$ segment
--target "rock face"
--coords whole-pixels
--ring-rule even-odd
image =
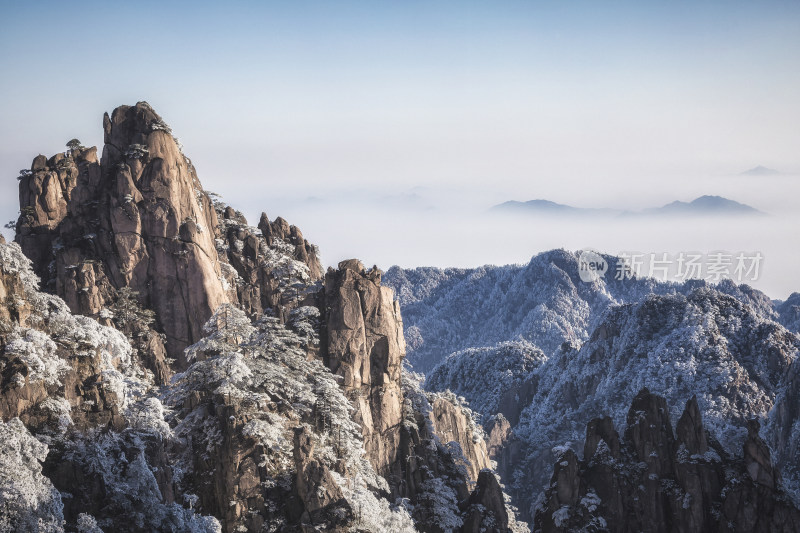
[[[326,523],[329,516],[340,517],[339,523],[345,527],[354,514],[335,481],[329,469],[321,462],[313,457],[313,445],[311,432],[305,427],[295,429],[294,442],[294,459],[296,472],[295,483],[298,498],[303,502],[303,512],[300,519],[301,524],[310,531],[314,531],[314,525],[326,524],[328,531],[336,527],[336,523]]]
[[[327,341],[324,345],[323,359],[327,367],[343,378],[342,386],[356,409],[355,418],[362,428],[368,458],[378,473],[386,477],[401,473],[397,470],[402,416],[402,394],[400,388],[402,361],[405,355],[402,321],[398,304],[394,301],[392,289],[380,286],[381,272],[375,267],[367,272],[357,259],[340,262],[338,270],[329,270],[325,277],[325,312],[327,331]]]
[[[665,399],[644,389],[635,398],[628,414],[624,437],[621,441],[609,418],[593,420],[587,428],[586,445],[583,461],[570,449],[565,449],[557,460],[544,503],[536,512],[534,530],[543,532],[584,530],[665,532],[670,531],[774,531],[789,532],[800,531],[800,512],[782,491],[766,445],[758,435],[759,426],[756,420],[749,422],[743,457],[730,457],[703,426],[696,398],[689,399],[677,426],[677,436],[673,432]]]
[[[325,331],[322,356],[325,365],[341,378],[341,385],[355,410],[354,419],[361,427],[366,455],[376,472],[386,479],[393,497],[408,498],[414,507],[413,516],[419,530],[435,533],[461,528],[465,531],[478,531],[491,525],[493,531],[509,531],[509,521],[502,490],[492,473],[481,483],[482,470],[490,465],[483,434],[472,420],[470,412],[455,400],[444,395],[427,396],[406,382],[412,378],[402,372],[402,361],[405,355],[400,310],[391,290],[381,286],[381,272],[375,267],[367,271],[358,260],[340,262],[338,270],[329,269],[325,278],[324,303]],[[471,497],[470,489],[478,481]]]
[[[272,223],[263,212],[258,229],[249,226],[244,215],[216,199],[214,205],[219,221],[217,229],[217,250],[222,261],[222,267],[229,299],[235,302],[253,318],[270,311],[285,321],[293,308],[308,304],[316,305],[317,282],[321,280],[323,275],[316,248],[304,239],[300,230],[279,217]]]
[[[400,459],[402,474],[397,491],[403,497],[409,499],[413,506],[412,515],[420,531],[435,533],[451,531],[509,531],[518,532],[529,531],[527,524],[516,521],[515,509],[506,504],[506,496],[494,473],[485,469],[478,473],[477,479],[471,478],[459,440],[447,441],[434,432],[434,404],[438,401],[446,401],[455,407],[456,417],[469,415],[443,395],[426,393],[420,389],[417,375],[404,371],[403,388],[404,397],[403,408],[404,418],[401,428]]]
[[[791,489],[797,492],[800,481],[800,433],[796,431],[797,421],[800,417],[800,357],[794,361],[783,379],[782,387],[783,393],[779,395],[765,428],[767,442],[773,450],[783,450],[783,460],[780,464],[781,471],[785,482],[789,482]]]
[[[501,413],[490,421],[489,426],[487,444],[487,451],[490,459],[495,460],[501,454],[503,449],[506,448],[511,438],[511,427],[509,422]]]
[[[259,229],[249,227],[242,215],[204,192],[191,161],[183,154],[170,129],[145,101],[132,106],[121,106],[103,120],[105,145],[99,162],[96,148],[79,148],[48,158],[39,155],[20,180],[21,215],[17,223],[17,239],[46,289],[62,297],[75,313],[95,317],[126,332],[139,350],[152,358],[148,366],[163,384],[172,372],[165,357],[177,358],[179,370],[185,367],[183,349],[203,337],[202,326],[221,303],[236,302],[254,317],[268,310],[288,317],[288,308],[297,307],[302,300],[296,280],[321,280],[322,271],[315,247],[304,239],[299,229],[280,218],[271,223],[264,214]],[[119,323],[113,309],[122,297],[155,314],[148,323]],[[165,347],[156,331],[165,334]]]
[[[202,326],[217,306],[226,301],[215,244],[216,214],[209,198],[201,187],[191,162],[184,156],[163,120],[143,101],[134,106],[120,106],[103,119],[104,145],[101,162],[97,158],[96,149],[75,149],[48,159],[39,155],[33,162],[30,175],[20,181],[21,216],[17,224],[17,241],[32,260],[45,288],[64,298],[74,313],[95,317],[116,301],[118,288],[128,287],[139,294],[140,304],[155,311],[159,328],[166,336],[167,351],[171,357],[180,358],[183,348],[202,337]]]
[[[473,482],[477,482],[481,471],[485,469],[491,469],[491,465],[483,435],[478,428],[473,426],[471,416],[464,413],[461,406],[457,403],[443,396],[437,396],[432,403],[431,417],[435,434],[444,442],[457,442],[466,460],[466,466],[469,479]]]
[[[104,379],[103,374],[131,364],[130,349],[121,335],[90,320],[71,316],[62,301],[39,295],[28,263],[17,244],[0,244],[0,317],[0,418],[5,421],[17,417],[28,427],[44,433],[60,427],[59,417],[68,412],[70,425],[82,429],[98,426],[121,428],[126,425],[121,413],[119,393],[110,377]],[[118,352],[111,357],[110,350]]]
[[[502,489],[494,474],[488,470],[482,470],[477,479],[477,486],[467,501],[467,516],[462,529],[462,533],[478,533],[486,531],[507,531],[510,526]]]

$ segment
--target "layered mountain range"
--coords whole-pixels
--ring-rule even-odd
[[[450,393],[429,393],[419,388],[420,377],[404,369],[405,346],[400,308],[391,290],[381,284],[381,271],[350,259],[323,273],[317,250],[294,225],[262,215],[257,228],[249,226],[243,215],[203,189],[190,159],[183,154],[169,127],[146,102],[120,107],[103,117],[104,144],[100,158],[97,149],[75,146],[51,157],[38,156],[20,176],[20,212],[14,243],[0,242],[0,531],[527,531],[525,524],[518,523],[490,463],[483,434],[470,409]]]
[[[686,400],[694,396],[706,427],[730,457],[740,456],[752,419],[761,422],[761,436],[772,451],[771,459],[784,476],[777,489],[795,499],[798,492],[798,349],[796,293],[785,302],[775,302],[748,286],[725,281],[715,284],[695,280],[670,284],[636,276],[619,280],[611,274],[584,283],[579,276],[579,254],[558,250],[535,256],[528,265],[471,269],[389,269],[383,281],[396,289],[404,312],[409,362],[427,374],[425,386],[429,391],[450,391],[461,397],[478,413],[489,438],[490,455],[524,519],[532,520],[545,497],[553,465],[566,445],[579,457],[586,438],[584,429],[594,418],[607,416],[614,431],[624,434],[628,407],[642,387],[666,398],[672,420],[678,420]],[[616,271],[617,258],[605,256],[610,272]]]
[[[659,216],[663,217],[676,216],[685,217],[690,216],[748,216],[764,214],[762,212],[748,205],[715,195],[703,195],[689,202],[679,201],[674,201],[660,207],[647,208],[640,211],[625,210],[608,208],[581,208],[541,199],[532,200],[523,202],[517,201],[508,201],[492,207],[490,211],[494,213],[565,216],[576,217],[612,217]]]

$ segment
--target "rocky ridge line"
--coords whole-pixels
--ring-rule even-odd
[[[696,398],[688,400],[674,434],[665,398],[650,393],[645,387],[634,399],[629,410],[624,435],[621,439],[609,417],[594,419],[588,424],[582,461],[568,446],[560,449],[549,487],[535,516],[534,531],[549,532],[565,531],[658,532],[678,531],[763,532],[800,532],[800,512],[782,491],[779,474],[771,462],[769,449],[759,435],[759,422],[753,418],[749,421],[742,457],[730,456],[704,427]]]

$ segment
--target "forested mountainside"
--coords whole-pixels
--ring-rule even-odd
[[[409,361],[418,372],[428,372],[449,354],[464,349],[494,346],[498,342],[525,340],[533,343],[549,355],[560,348],[563,343],[579,344],[586,341],[600,322],[603,312],[611,305],[635,302],[650,294],[687,294],[696,288],[711,286],[748,304],[765,317],[778,321],[794,332],[800,331],[800,296],[796,293],[785,302],[774,302],[758,290],[726,280],[714,285],[701,280],[688,280],[680,283],[659,281],[646,277],[617,279],[616,270],[623,267],[617,257],[602,255],[608,265],[608,273],[591,283],[580,280],[578,266],[579,254],[563,250],[553,250],[534,256],[527,265],[487,266],[471,269],[422,267],[413,269],[389,268],[384,277],[384,283],[393,288],[403,309]]]
[[[709,431],[731,457],[741,453],[749,419],[760,420],[762,437],[772,450],[772,458],[783,473],[782,488],[795,498],[798,493],[798,356],[800,338],[787,328],[792,298],[776,305],[758,291],[726,281],[714,286],[701,281],[670,285],[646,279],[582,282],[578,277],[577,257],[569,252],[555,251],[534,257],[527,267],[486,267],[474,270],[390,269],[383,281],[394,286],[406,306],[405,320],[410,360],[425,367],[438,362],[427,374],[425,386],[429,391],[452,391],[478,412],[489,438],[489,451],[523,517],[531,521],[547,486],[556,450],[565,445],[579,452],[585,439],[583,429],[594,417],[609,416],[613,427],[623,431],[628,406],[643,386],[666,398],[674,421],[680,416],[679,408],[694,395]],[[444,347],[449,342],[460,349],[448,353]],[[438,331],[446,331],[447,342],[440,342]]]
[[[418,376],[403,369],[405,349],[400,308],[377,268],[367,269],[355,259],[323,272],[317,251],[294,225],[263,215],[256,229],[241,214],[202,189],[193,166],[163,120],[145,103],[120,107],[104,117],[105,144],[98,160],[96,148],[73,147],[52,157],[38,156],[20,176],[20,211],[15,243],[0,243],[0,531],[466,531],[528,531],[516,517],[491,466],[482,430],[473,420],[471,410],[452,394],[423,392]]]
[[[394,289],[404,310],[409,360],[418,371],[429,372],[449,353],[465,349],[492,346],[499,342],[523,339],[533,343],[547,354],[553,353],[565,342],[576,344],[586,340],[605,309],[614,303],[635,301],[650,293],[675,292],[679,287],[646,279],[629,280],[625,283],[601,279],[586,284],[579,279],[577,255],[561,250],[555,250],[534,257],[528,265],[499,267],[487,266],[474,269],[447,269],[423,268],[404,270],[394,267],[386,273],[385,282]],[[612,272],[617,263],[609,257]]]

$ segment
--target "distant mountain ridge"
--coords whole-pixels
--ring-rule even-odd
[[[689,202],[679,201],[674,201],[661,207],[649,208],[639,211],[624,210],[608,208],[582,208],[540,199],[523,202],[517,201],[509,201],[493,206],[490,212],[518,213],[544,215],[582,216],[591,215],[618,216],[660,216],[683,215],[698,216],[721,215],[759,215],[765,213],[748,205],[716,195],[703,195]]]
[[[667,215],[674,214],[704,215],[721,214],[738,214],[747,215],[762,214],[764,213],[750,206],[718,196],[704,195],[690,202],[675,201],[659,208],[646,209],[642,213],[647,214]]]
[[[743,175],[759,176],[774,175],[781,174],[781,172],[777,170],[769,168],[760,165],[755,167],[741,173]]]
[[[524,202],[516,201],[508,201],[490,208],[494,211],[508,211],[529,212],[533,211],[544,214],[555,214],[582,215],[598,213],[609,215],[619,214],[621,211],[608,208],[581,208],[542,199],[537,199]]]

